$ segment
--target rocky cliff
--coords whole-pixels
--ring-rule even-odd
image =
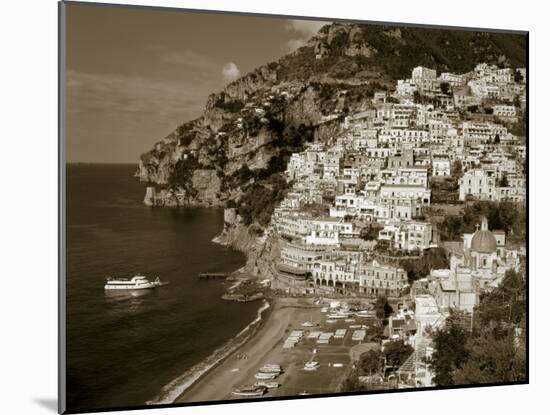
[[[247,254],[247,260],[246,264],[241,271],[253,275],[260,275],[264,278],[270,278],[272,274],[272,268],[274,261],[280,257],[279,244],[278,239],[272,235],[257,235],[258,228],[244,224],[242,220],[234,208],[228,208],[224,210],[224,226],[221,234],[214,239],[215,242],[231,247]]]

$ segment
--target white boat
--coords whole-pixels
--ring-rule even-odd
[[[306,321],[301,324],[302,327],[313,327],[314,325],[315,324],[310,321]]]
[[[267,373],[271,374],[275,373],[278,374],[282,372],[282,369],[280,365],[272,364],[264,364],[259,370],[259,372],[263,373]]]
[[[303,369],[306,371],[313,371],[317,370],[320,366],[320,364],[319,363],[315,361],[310,361],[312,362],[308,362],[305,364]]]
[[[264,387],[268,389],[277,388],[281,385],[277,382],[273,382],[259,381],[257,382],[255,382],[254,385],[256,387]]]
[[[356,313],[357,318],[358,317],[362,317],[364,318],[368,317],[372,317],[376,315],[375,311],[371,310],[362,310]]]
[[[232,394],[239,396],[250,397],[263,396],[266,390],[266,387],[262,386],[249,385],[245,385],[232,391]]]
[[[279,374],[279,372],[271,373],[259,372],[257,373],[256,373],[254,377],[259,380],[272,380],[276,378]]]
[[[338,312],[340,313],[336,313],[330,314],[329,313],[328,318],[333,319],[346,319],[350,316],[349,315],[348,313],[344,313]]]
[[[330,324],[335,323],[338,321],[335,319],[327,319],[326,322]]]
[[[158,277],[153,281],[149,281],[147,277],[138,274],[131,278],[107,278],[107,281],[104,287],[105,290],[132,290],[153,289],[162,285],[162,284]]]

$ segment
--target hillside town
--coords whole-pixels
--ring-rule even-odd
[[[409,77],[389,83],[304,83],[287,81],[245,94],[245,99],[229,98],[225,91],[207,104],[210,122],[223,110],[221,127],[197,132],[193,123],[180,127],[141,159],[138,175],[144,182],[152,174],[165,185],[148,185],[144,202],[151,206],[224,205],[224,231],[215,240],[247,253],[247,264],[223,297],[227,300],[254,301],[264,298],[275,304],[274,319],[287,318],[290,335],[280,331],[282,349],[245,346],[244,351],[278,363],[278,373],[257,373],[258,378],[283,381],[244,387],[257,367],[232,358],[214,373],[222,379],[239,369],[233,383],[217,385],[217,396],[280,396],[326,392],[432,387],[462,384],[523,381],[525,377],[525,311],[527,167],[526,69],[479,63],[467,73],[441,72],[422,66],[413,67]],[[319,98],[308,110],[313,123],[288,128],[280,118],[285,108],[303,108],[305,98],[313,89]],[[500,344],[503,355],[488,363],[486,350],[494,343]],[[515,370],[497,368],[511,355]],[[272,322],[257,337],[273,336]],[[179,160],[171,171],[166,153]],[[196,395],[203,399],[213,399],[204,389]],[[202,146],[196,142],[197,135],[205,140]]]
[[[278,238],[281,256],[273,263],[271,288],[289,294],[349,298],[385,298],[394,309],[388,317],[385,342],[401,340],[414,350],[395,372],[401,374],[399,387],[435,386],[427,362],[433,352],[432,332],[445,325],[450,313],[459,312],[466,328],[473,324],[473,314],[482,297],[498,287],[510,271],[520,273],[525,268],[526,244],[508,229],[492,228],[484,211],[474,217],[474,228],[450,237],[445,230],[445,217],[458,215],[467,206],[491,206],[523,209],[526,202],[526,146],[522,117],[525,112],[525,69],[500,68],[482,63],[466,74],[440,73],[425,67],[414,67],[410,78],[397,81],[395,91],[375,91],[370,110],[343,116],[344,132],[327,143],[309,142],[305,150],[291,155],[285,173],[291,188],[275,210],[264,236]],[[414,274],[414,263],[426,262],[426,257],[433,257],[422,272]]]

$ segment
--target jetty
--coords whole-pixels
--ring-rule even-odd
[[[229,273],[209,272],[205,272],[203,273],[199,273],[198,277],[203,280],[214,279],[226,279],[230,275]]]

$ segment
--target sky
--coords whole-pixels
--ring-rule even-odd
[[[137,163],[140,155],[152,148],[153,144],[167,135],[183,122],[196,118],[201,114],[209,94],[220,90],[228,83],[261,65],[274,60],[304,44],[325,22],[293,20],[277,18],[212,14],[137,8],[108,7],[80,4],[68,4],[66,15],[66,153],[68,162],[105,163]]]

